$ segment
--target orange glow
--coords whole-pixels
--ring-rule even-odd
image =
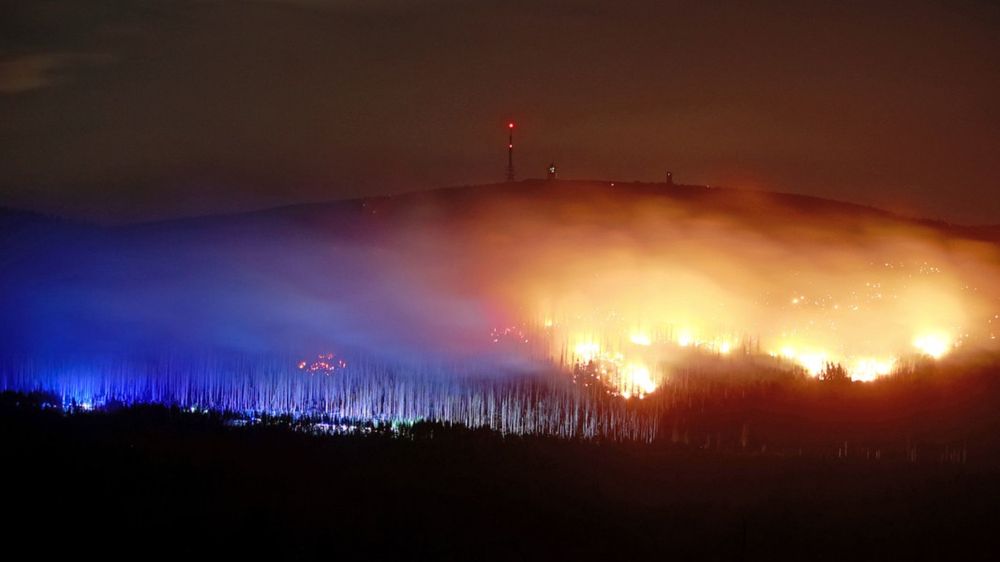
[[[918,336],[914,339],[913,344],[921,353],[937,360],[947,354],[951,346],[950,338],[946,335],[941,333],[930,333]]]
[[[619,386],[622,391],[622,395],[627,398],[633,395],[636,395],[641,398],[655,391],[658,385],[652,380],[650,372],[648,368],[641,364],[632,363],[625,366],[622,372],[621,380]]]
[[[740,370],[789,369],[817,378],[834,369],[858,381],[872,381],[914,364],[918,358],[937,360],[960,350],[997,350],[994,317],[1000,311],[1000,251],[994,243],[961,239],[912,222],[875,213],[859,218],[818,209],[804,222],[769,196],[722,189],[680,192],[622,182],[567,183],[506,187],[504,194],[484,193],[482,202],[462,208],[440,231],[408,233],[419,250],[438,242],[459,246],[449,257],[448,270],[477,272],[460,283],[522,326],[535,326],[541,335],[530,335],[532,357],[574,372],[579,383],[596,381],[621,397],[655,394],[673,379],[712,369]],[[439,284],[441,274],[435,268],[426,278]]]
[[[630,335],[629,339],[631,343],[642,346],[650,346],[652,342],[650,338],[647,334],[637,332]]]
[[[682,347],[687,347],[695,344],[694,336],[690,330],[685,330],[681,331],[678,335],[677,340],[678,345]]]
[[[890,374],[893,370],[897,361],[893,359],[882,360],[867,358],[857,360],[849,370],[849,374],[852,380],[867,382],[874,380],[879,377]]]

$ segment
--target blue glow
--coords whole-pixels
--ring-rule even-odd
[[[314,376],[289,366],[292,362],[272,361],[247,362],[238,358],[229,360],[128,362],[123,360],[82,362],[38,361],[17,365],[6,362],[0,381],[2,390],[43,391],[57,395],[66,410],[88,411],[114,405],[158,404],[175,406],[194,412],[228,412],[251,422],[265,416],[284,416],[328,425],[316,427],[335,433],[351,431],[360,421],[387,425],[394,430],[424,420],[462,424],[469,427],[486,427],[504,434],[541,434],[572,438],[650,441],[656,436],[656,420],[629,409],[620,401],[600,399],[554,377],[472,374],[444,376],[435,368],[362,362],[333,376]]]

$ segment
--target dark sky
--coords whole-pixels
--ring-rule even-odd
[[[929,2],[741,2],[721,7],[709,2],[365,0],[233,1],[26,0],[0,3],[0,203],[112,223],[501,180],[505,171],[505,120],[518,120],[518,175],[539,177],[552,159],[569,178],[660,180],[669,168],[680,181],[797,192],[880,205],[906,212],[967,223],[1000,223],[1000,5],[968,0]]]

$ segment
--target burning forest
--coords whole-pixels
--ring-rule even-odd
[[[803,197],[692,186],[552,181],[482,186],[193,220],[109,228],[50,223],[21,226],[5,238],[9,266],[2,388],[52,393],[66,407],[153,403],[247,415],[288,415],[301,420],[396,423],[422,420],[488,428],[507,434],[604,440],[679,441],[692,404],[719,393],[745,398],[770,384],[816,385],[838,381],[877,385],[936,370],[978,369],[996,356],[1000,308],[1000,251],[987,232],[907,219],[875,210]],[[747,446],[746,421],[736,421],[715,437]],[[38,228],[62,234],[38,239]]]
[[[690,2],[567,0],[17,1],[0,3],[0,434],[9,543],[54,555],[195,558],[414,560],[996,560],[1000,545],[1000,216],[996,173],[1000,142],[1000,3],[988,2]]]

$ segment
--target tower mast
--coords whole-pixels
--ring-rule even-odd
[[[511,182],[515,181],[515,177],[513,161],[513,130],[516,125],[512,121],[508,123],[509,138],[508,147],[508,161],[506,181]]]

